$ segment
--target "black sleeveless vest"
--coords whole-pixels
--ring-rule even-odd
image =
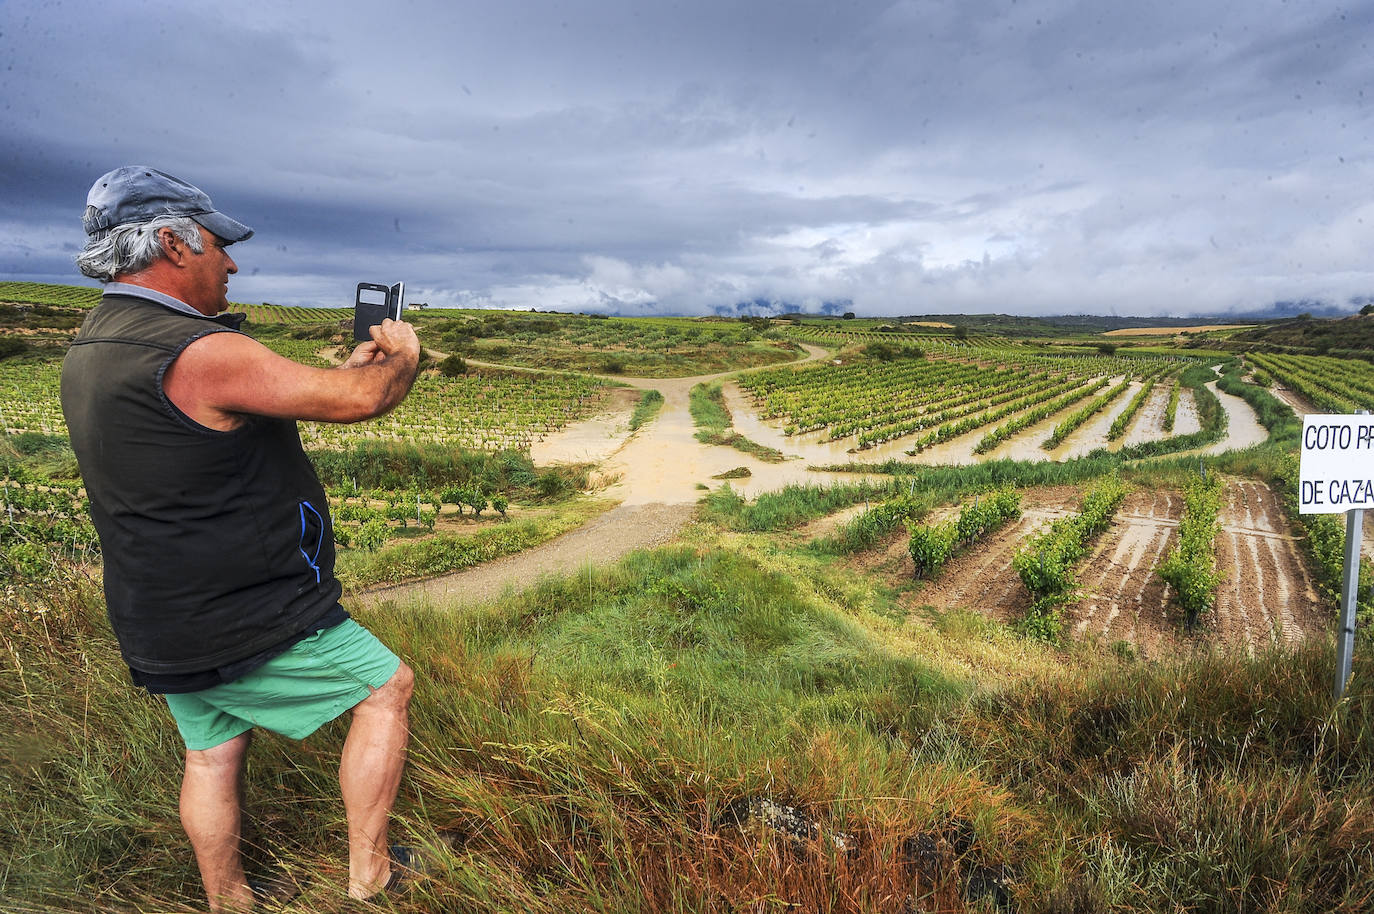
[[[107,294],[84,322],[64,362],[61,383],[62,405],[102,546],[107,609],[124,658],[132,668],[151,673],[190,673],[216,668],[256,654],[298,633],[336,604],[342,588],[333,575],[335,553],[326,496],[302,448],[294,421],[252,416],[240,428],[224,433],[193,422],[166,397],[161,383],[166,370],[186,346],[210,332],[237,332],[225,319],[188,315],[138,297]]]

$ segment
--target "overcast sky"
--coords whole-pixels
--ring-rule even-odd
[[[119,164],[147,164],[194,182],[257,235],[233,249],[241,271],[229,284],[233,301],[335,305],[349,302],[355,282],[405,279],[412,302],[626,313],[699,314],[757,299],[810,307],[842,301],[861,315],[951,312],[1192,314],[1263,308],[1277,300],[1316,299],[1339,304],[1374,293],[1373,3],[1012,0],[882,2],[590,0],[508,4],[418,0],[183,4],[0,1],[0,278],[86,283],[73,268],[86,192],[97,176]]]

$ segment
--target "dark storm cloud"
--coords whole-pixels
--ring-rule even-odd
[[[1374,216],[1370,195],[1371,8],[1324,3],[1150,4],[1068,2],[648,3],[643,2],[474,4],[398,1],[382,5],[314,2],[199,8],[86,2],[0,7],[0,91],[7,125],[0,142],[0,274],[70,282],[84,193],[96,175],[120,163],[147,163],[194,181],[258,234],[235,253],[241,268],[230,293],[242,300],[337,304],[358,279],[405,279],[417,298],[439,304],[694,313],[759,299],[806,305],[845,300],[864,313],[966,310],[1190,313],[1261,307],[1276,299],[1346,300],[1374,290],[1368,259]]]

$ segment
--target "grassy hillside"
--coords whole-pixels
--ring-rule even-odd
[[[1233,338],[1234,342],[1259,351],[1275,351],[1374,359],[1374,315],[1327,319],[1303,317],[1273,323],[1264,327],[1236,334]]]

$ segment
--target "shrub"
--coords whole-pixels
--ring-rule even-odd
[[[952,555],[957,543],[957,527],[954,522],[948,521],[944,523],[914,527],[909,531],[911,535],[908,548],[914,562],[916,578],[927,578],[940,568]]]
[[[1082,500],[1079,513],[1056,521],[1036,535],[1014,556],[1013,565],[1034,600],[1030,616],[1043,617],[1052,622],[1057,618],[1057,607],[1068,600],[1077,581],[1074,566],[1085,553],[1089,540],[1108,526],[1127,489],[1114,470],[1098,481]]]
[[[1020,516],[1020,494],[1010,489],[1004,489],[984,498],[975,498],[974,502],[962,509],[956,525],[959,543],[966,545],[989,534],[1002,526],[1008,521]]]
[[[962,509],[957,520],[920,527],[910,527],[911,533],[908,549],[913,558],[916,578],[926,578],[931,576],[960,549],[998,529],[1011,519],[1020,516],[1020,495],[1007,488],[986,497],[979,497]]]
[[[374,552],[381,548],[386,542],[389,528],[384,520],[378,518],[367,521],[361,526],[353,540],[354,546],[365,551]]]
[[[1185,614],[1189,628],[1195,625],[1199,615],[1212,609],[1219,580],[1213,545],[1219,526],[1218,518],[1221,502],[1221,479],[1216,473],[1209,478],[1200,476],[1190,481],[1184,491],[1184,514],[1179,525],[1178,542],[1156,573],[1174,588],[1176,597]]]

